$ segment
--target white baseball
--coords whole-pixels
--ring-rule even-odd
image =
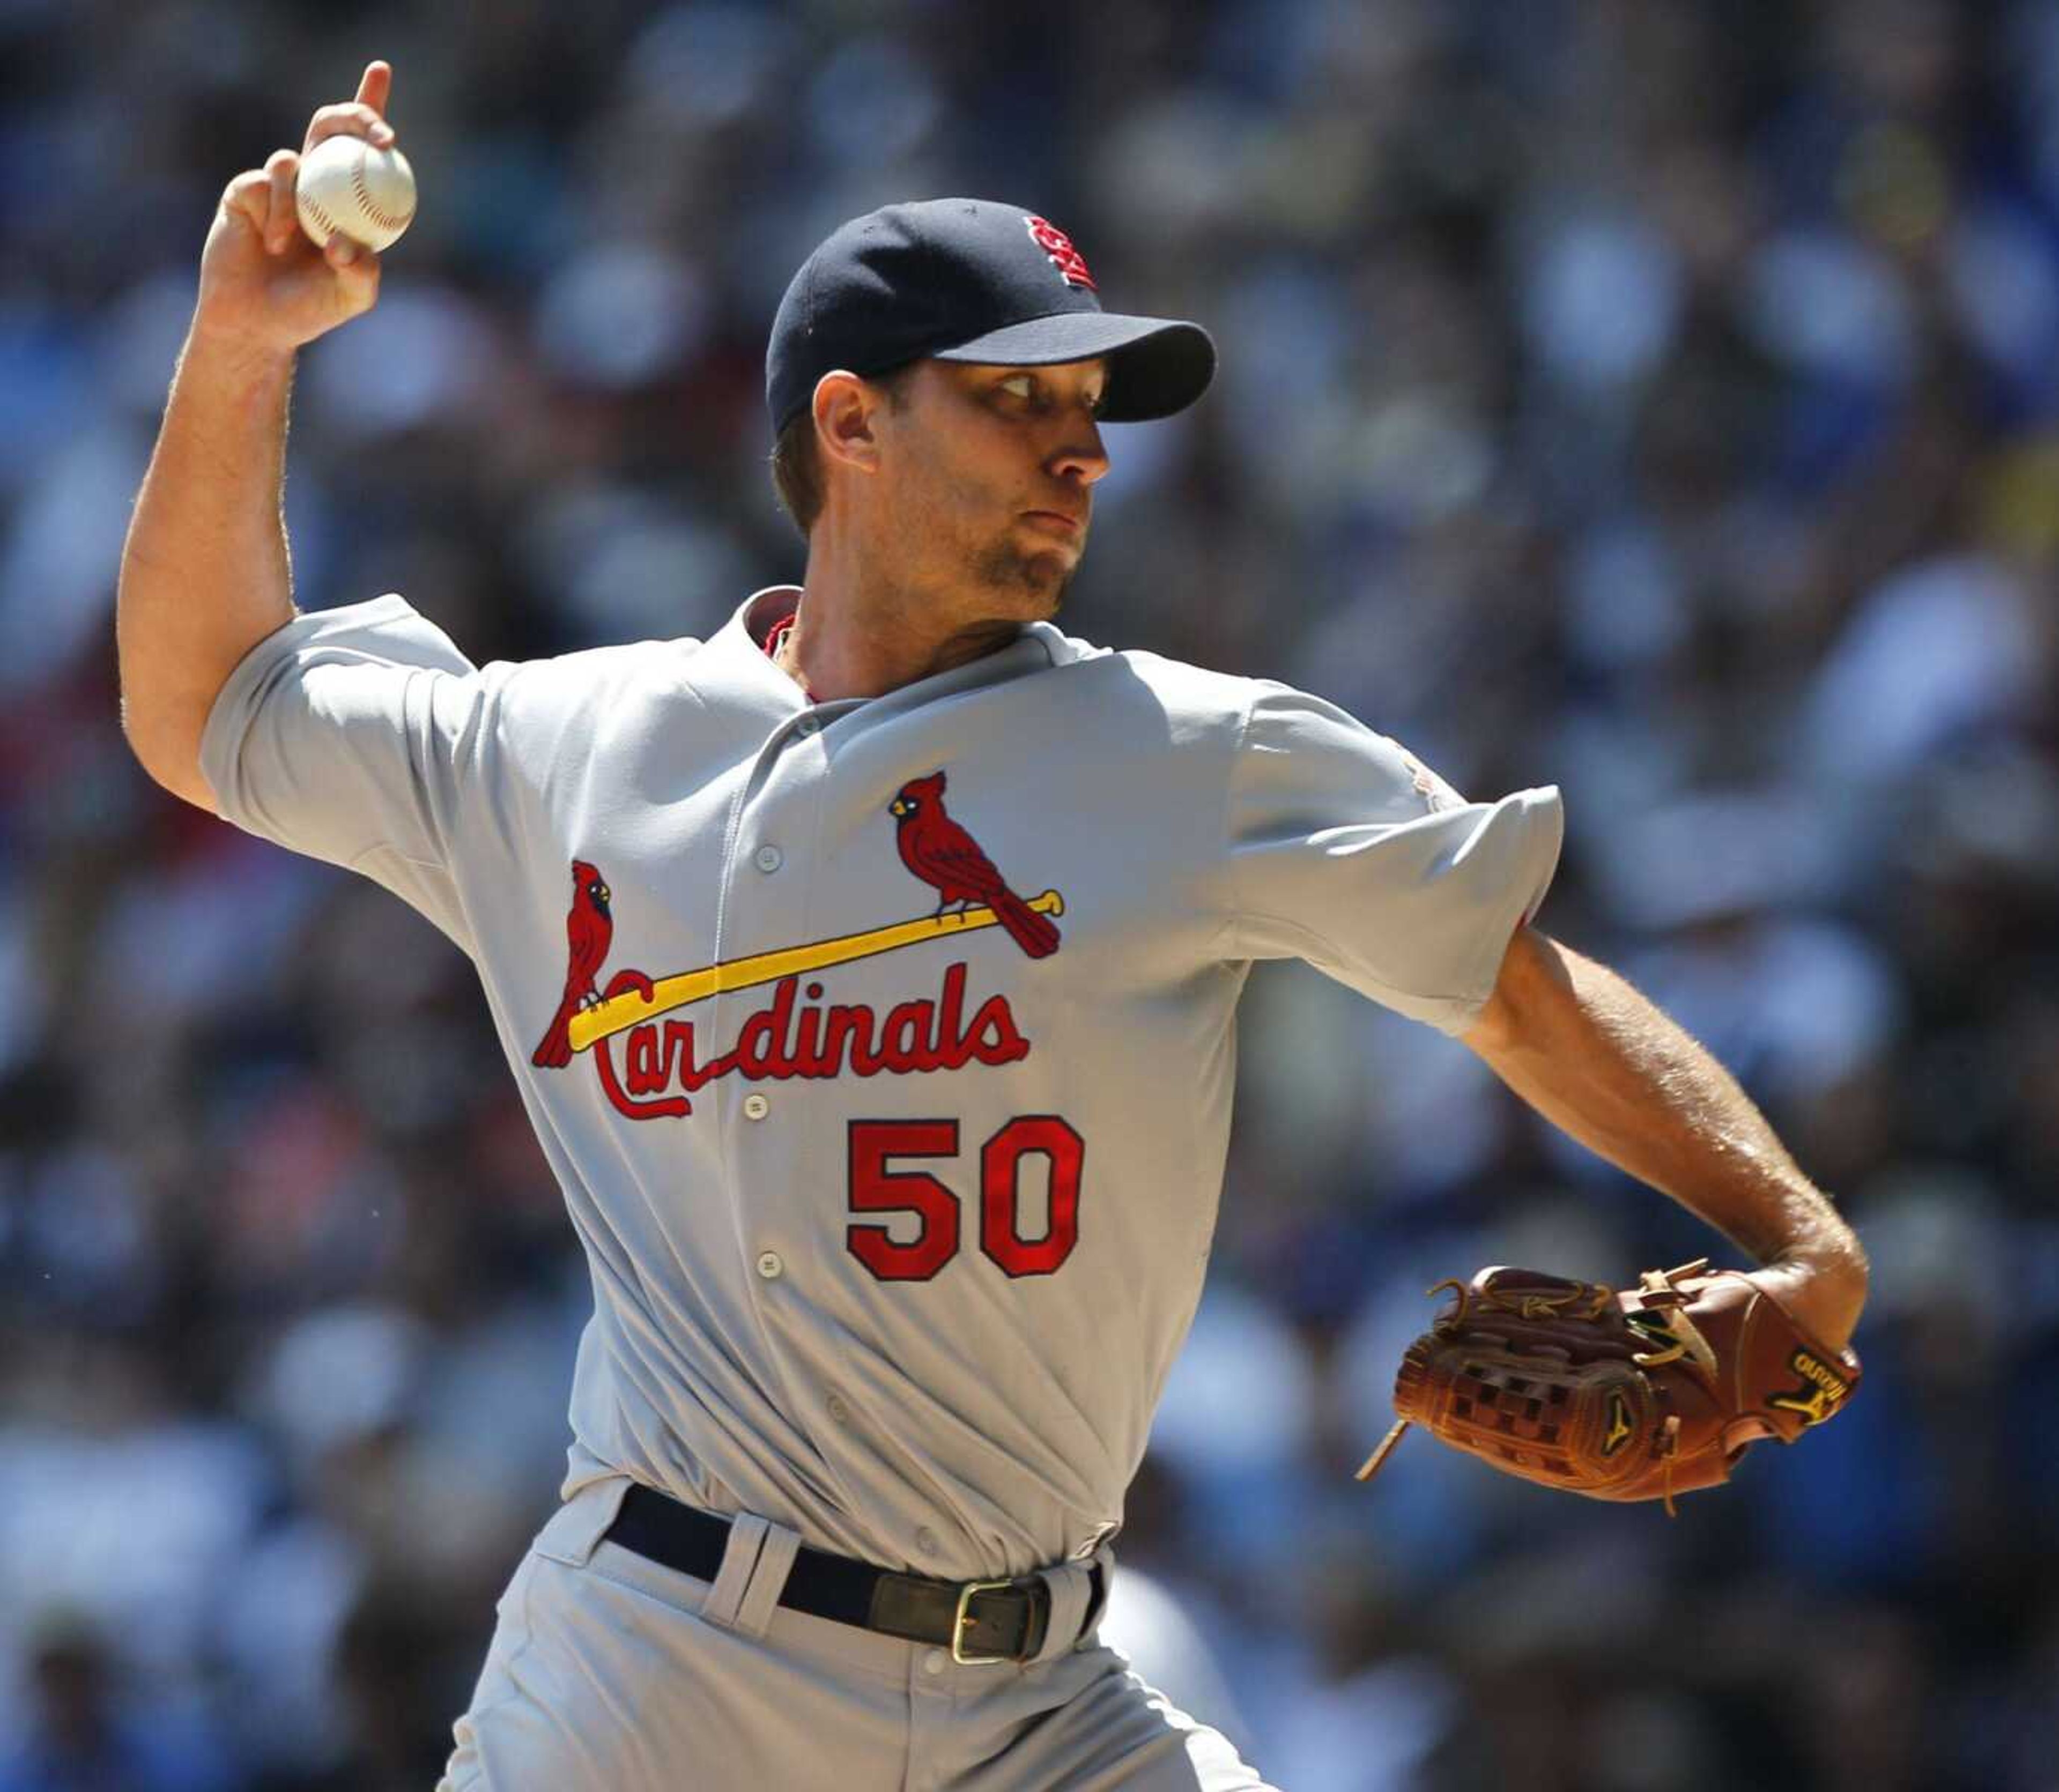
[[[416,185],[409,163],[397,149],[380,148],[355,135],[339,134],[325,138],[300,159],[297,179],[297,209],[303,232],[320,248],[337,233],[374,253],[382,252],[402,235],[415,216]]]

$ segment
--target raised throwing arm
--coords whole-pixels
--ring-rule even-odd
[[[203,249],[197,307],[121,559],[116,623],[124,726],[133,751],[153,779],[200,807],[215,806],[199,766],[199,745],[209,712],[229,675],[252,647],[293,617],[289,554],[281,512],[289,391],[298,348],[370,308],[377,298],[378,259],[337,238],[324,251],[307,241],[297,222],[293,191],[300,157],[324,137],[347,132],[390,143],[384,117],[392,70],[382,61],[368,66],[354,100],[315,112],[301,152],[282,148],[228,184]]]

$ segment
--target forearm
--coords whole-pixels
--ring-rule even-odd
[[[1672,1197],[1762,1263],[1806,1264],[1824,1284],[1833,1314],[1848,1308],[1847,1329],[1863,1302],[1866,1274],[1864,1253],[1849,1227],[1794,1163],[1759,1111],[1722,1065],[1681,1028],[1614,972],[1527,929],[1517,937],[1489,1010],[1467,1041],[1524,1101],[1607,1161]]]
[[[122,554],[117,593],[117,634],[125,727],[134,752],[153,778],[189,801],[213,806],[198,763],[200,739],[209,711],[226,678],[250,648],[293,615],[289,550],[281,507],[292,355],[252,353],[197,334],[189,337],[176,372],[155,451],[139,495]]]

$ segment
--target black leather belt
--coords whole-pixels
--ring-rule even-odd
[[[1042,1578],[958,1583],[885,1570],[802,1546],[777,1603],[794,1610],[910,1640],[950,1647],[954,1661],[973,1664],[1032,1660],[1043,1647],[1050,1616],[1049,1586]],[[731,1528],[730,1520],[683,1504],[639,1483],[632,1483],[604,1539],[686,1575],[712,1582],[719,1571]],[[1091,1591],[1081,1635],[1098,1619],[1105,1591],[1103,1568],[1097,1563],[1090,1571]]]

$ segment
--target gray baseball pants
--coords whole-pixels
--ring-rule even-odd
[[[747,1515],[734,1523],[722,1567],[710,1583],[602,1540],[629,1483],[614,1479],[583,1488],[545,1524],[499,1603],[497,1627],[469,1710],[454,1726],[457,1744],[437,1792],[799,1792],[829,1786],[854,1792],[1271,1792],[1221,1735],[1174,1709],[1093,1635],[1073,1644],[1089,1596],[1086,1564],[1049,1570],[1053,1606],[1045,1653],[1029,1664],[958,1665],[945,1649],[903,1640],[776,1606],[799,1539],[791,1531]]]

